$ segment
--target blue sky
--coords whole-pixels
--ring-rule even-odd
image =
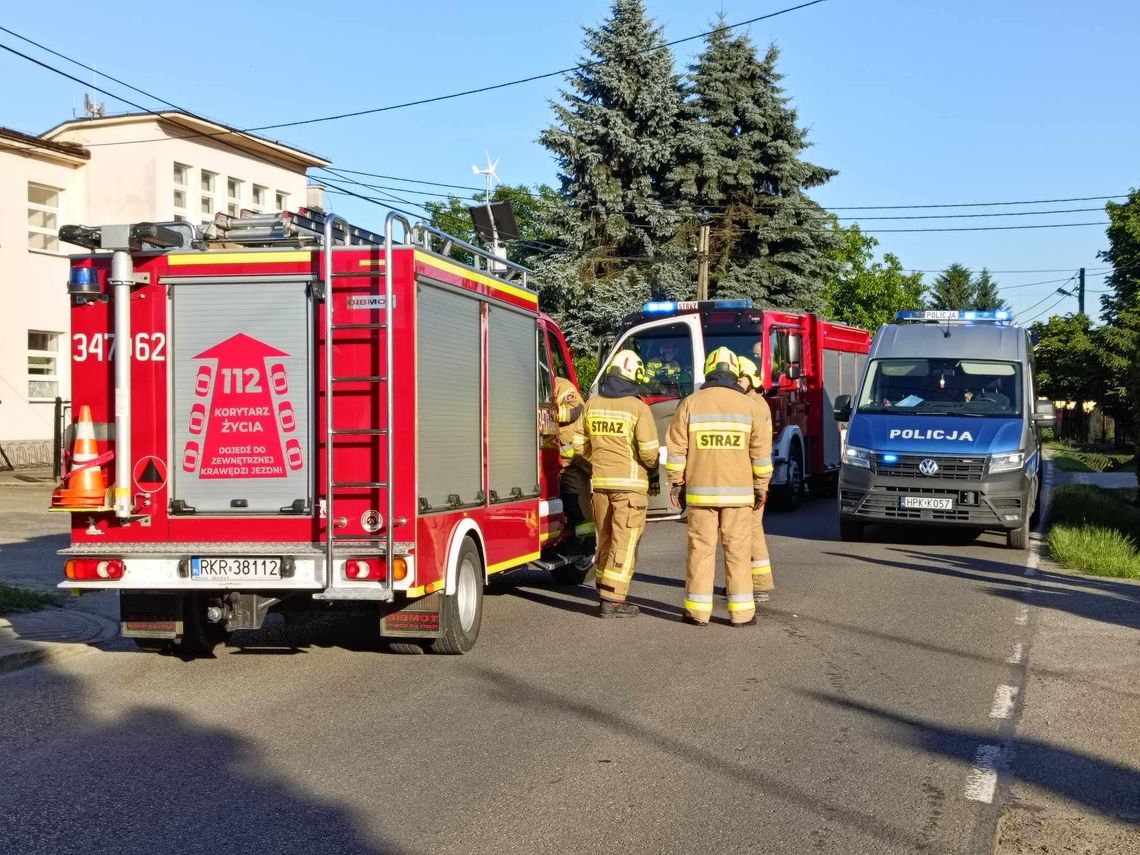
[[[785,84],[814,143],[808,157],[841,173],[814,195],[826,207],[1032,200],[1119,194],[1140,183],[1140,106],[1134,62],[1140,3],[1106,0],[1076,4],[1062,0],[830,0],[747,28],[756,43],[777,42]],[[50,7],[2,0],[2,25],[173,102],[242,128],[404,102],[568,67],[581,58],[581,26],[598,23],[608,12],[609,0],[580,0],[572,5],[525,2],[345,5],[283,0],[204,5],[55,0]],[[550,79],[467,98],[266,134],[331,158],[338,167],[475,186],[471,168],[489,150],[506,182],[554,182],[554,163],[537,141],[561,81]],[[877,234],[882,250],[896,253],[908,269],[938,269],[953,261],[999,271],[1049,271],[995,274],[1004,294],[1025,321],[1053,305],[1052,290],[1080,266],[1089,267],[1090,312],[1103,285],[1102,226],[1011,231]],[[0,51],[0,125],[38,133],[67,118],[82,100],[83,87]],[[1102,201],[972,209],[839,212],[846,217],[1096,208],[1087,212],[967,219],[861,221],[866,229],[1103,222]],[[721,10],[730,24],[796,4],[794,0],[646,1],[669,40],[703,32]],[[381,212],[366,203],[338,199],[340,210],[362,225],[380,222]],[[0,41],[88,79],[90,75],[0,32]],[[678,68],[690,62],[701,43],[693,41],[674,50]],[[1054,311],[1076,311],[1076,299],[1061,299]],[[98,78],[99,85],[116,92],[120,87]]]

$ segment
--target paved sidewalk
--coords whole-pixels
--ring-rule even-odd
[[[105,617],[71,608],[48,608],[37,611],[13,614],[0,618],[0,673],[93,650],[93,645],[117,637],[118,625]]]

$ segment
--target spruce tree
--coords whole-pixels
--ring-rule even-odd
[[[586,57],[581,68],[568,75],[569,88],[553,106],[557,121],[541,133],[540,142],[555,155],[567,211],[558,227],[569,253],[542,265],[542,272],[561,283],[566,322],[580,342],[613,329],[618,318],[648,299],[679,296],[691,291],[676,237],[679,213],[664,197],[665,175],[672,166],[680,119],[681,91],[661,30],[648,18],[642,0],[614,0],[609,17],[599,28],[585,28]]]
[[[733,35],[721,26],[708,35],[706,47],[689,72],[678,166],[670,176],[677,195],[686,203],[690,218],[685,231],[691,246],[701,218],[710,224],[710,295],[748,297],[763,306],[820,309],[824,284],[835,277],[839,266],[834,256],[839,239],[823,209],[804,192],[823,184],[837,173],[800,158],[808,146],[807,135],[781,86],[782,75],[775,71],[779,53],[773,44],[761,60],[747,35]]]
[[[974,287],[973,308],[989,311],[1008,309],[1006,301],[1000,296],[997,283],[993,279],[988,269],[983,268],[974,279]]]
[[[975,308],[973,304],[976,297],[976,286],[970,270],[960,263],[953,263],[935,278],[930,288],[929,305],[930,309],[951,310]]]

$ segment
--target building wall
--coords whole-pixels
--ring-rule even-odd
[[[66,290],[69,247],[60,244],[59,251],[29,249],[27,200],[29,182],[61,190],[58,224],[83,220],[87,205],[86,175],[83,167],[23,154],[4,148],[0,150],[0,198],[10,203],[0,208],[0,438],[9,457],[21,458],[25,449],[7,444],[13,440],[45,440],[53,435],[53,400],[29,398],[28,331],[59,333],[55,358],[59,395],[69,396],[70,344],[69,302]]]
[[[90,161],[78,166],[64,166],[49,160],[26,157],[0,149],[0,198],[20,203],[0,210],[0,446],[11,456],[35,444],[42,459],[53,435],[53,402],[28,399],[28,330],[60,333],[56,360],[60,396],[69,398],[70,339],[67,289],[68,255],[82,250],[62,244],[57,252],[29,251],[27,235],[27,182],[32,181],[63,190],[59,224],[74,223],[93,225],[186,219],[199,224],[233,204],[236,209],[279,210],[278,193],[285,207],[294,210],[305,205],[307,181],[302,163],[258,156],[205,137],[177,139],[187,131],[154,119],[142,118],[117,124],[81,124],[52,135],[51,140],[89,145]],[[185,165],[185,207],[175,210],[175,163]],[[215,175],[209,213],[203,210],[203,171]],[[237,198],[230,200],[228,180],[239,181]],[[254,185],[265,188],[260,206],[254,203]]]

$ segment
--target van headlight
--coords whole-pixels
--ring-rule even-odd
[[[855,467],[869,469],[871,460],[871,454],[870,450],[854,446],[848,445],[845,450],[844,455],[844,462]]]
[[[989,472],[994,473],[1004,472],[1020,470],[1023,466],[1025,461],[1025,453],[1020,451],[1018,452],[997,454],[990,456]]]

